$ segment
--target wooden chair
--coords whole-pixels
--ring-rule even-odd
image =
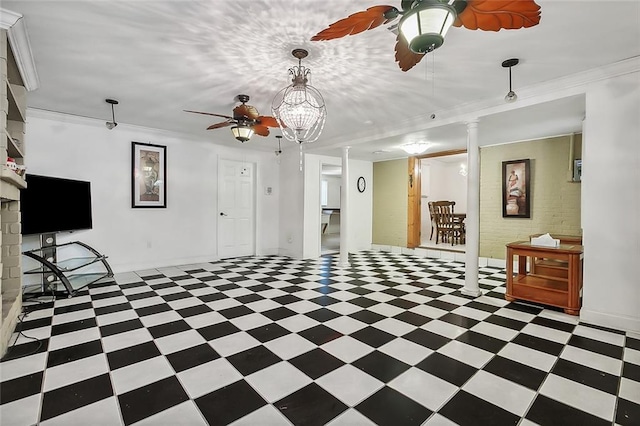
[[[433,202],[428,202],[428,207],[430,216],[431,226],[430,240],[432,240],[433,234],[437,226],[436,222],[435,213],[433,206]]]
[[[452,245],[463,240],[465,231],[464,224],[454,218],[454,211],[455,201],[438,201],[433,202],[433,206],[436,219],[436,245],[439,240],[443,242],[451,242]]]

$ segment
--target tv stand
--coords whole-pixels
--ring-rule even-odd
[[[62,293],[72,298],[81,289],[102,279],[113,277],[113,272],[107,261],[107,257],[85,243],[78,241],[49,245],[36,249],[23,252],[24,255],[40,263],[37,268],[25,271],[24,274],[37,274],[42,275],[42,285],[40,294],[51,293]],[[67,256],[60,256],[64,251]],[[35,294],[31,292],[26,294]]]

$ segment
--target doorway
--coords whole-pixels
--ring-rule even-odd
[[[321,255],[339,252],[340,248],[340,211],[341,193],[342,167],[337,165],[321,164],[320,193],[321,223],[320,227]]]
[[[467,195],[467,152],[458,152],[435,156],[427,156],[420,158],[421,189],[420,216],[420,246],[432,249],[461,252],[465,252],[464,239],[453,241],[443,241],[439,235],[435,221],[430,212],[428,203],[438,201],[451,201],[455,202],[453,210],[459,217],[466,215]]]
[[[254,211],[255,173],[255,165],[251,163],[228,160],[220,160],[218,167],[218,217],[217,226],[218,242],[217,246],[219,258],[226,258],[255,255],[255,215]]]

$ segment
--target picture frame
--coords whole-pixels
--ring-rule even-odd
[[[530,170],[530,159],[520,159],[522,160],[502,161],[502,212],[503,218],[530,218],[531,214],[531,198],[530,183],[531,179]]]
[[[167,190],[166,167],[167,167],[166,156],[166,146],[137,142],[132,142],[131,199],[131,204],[132,208],[166,208]]]

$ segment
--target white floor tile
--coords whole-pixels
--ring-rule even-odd
[[[41,398],[41,394],[37,394],[11,402],[0,405],[0,419],[3,425],[18,426],[29,426],[37,424],[40,410]]]
[[[464,343],[456,341],[451,341],[439,349],[438,352],[477,368],[481,368],[493,357],[492,353],[486,351]]]
[[[115,392],[119,395],[168,377],[175,374],[175,373],[168,361],[162,356],[158,356],[150,359],[129,365],[112,371],[111,376]]]
[[[565,404],[602,418],[608,421],[612,421],[616,402],[616,396],[608,394],[596,389],[564,378],[550,373],[540,389],[540,393],[544,395],[557,400]]]
[[[272,405],[266,405],[261,408],[242,418],[230,424],[229,426],[292,426],[291,422],[284,416]]]
[[[466,382],[462,389],[476,396],[515,414],[523,417],[537,393],[529,389],[490,373],[480,370]]]
[[[543,371],[548,372],[551,370],[557,359],[555,356],[520,345],[512,343],[509,343],[501,349],[498,354],[505,358],[507,358],[525,365],[528,365]]]
[[[183,318],[177,312],[173,311],[166,311],[155,314],[144,316],[139,319],[145,327],[149,328],[157,325],[169,323],[174,321],[178,321]]]
[[[3,362],[0,367],[0,381],[6,381],[31,374],[39,372],[44,370],[47,362],[48,353],[38,353],[27,357],[19,358]]]
[[[350,317],[346,316],[341,316],[323,323],[327,326],[343,334],[348,335],[368,326],[368,324],[362,322]]]
[[[619,394],[620,397],[639,405],[640,405],[640,382],[639,382],[622,377],[621,380]]]
[[[264,399],[271,403],[276,401],[298,390],[311,383],[311,379],[299,370],[285,361],[273,365],[248,376],[245,379]]]
[[[521,331],[521,332],[555,342],[563,344],[566,344],[571,336],[571,333],[566,332],[535,324],[530,323],[525,326]]]
[[[181,350],[197,346],[207,342],[196,330],[187,330],[182,332],[155,339],[155,343],[161,353],[165,355],[180,351]]]
[[[382,330],[391,334],[395,336],[401,336],[406,334],[412,331],[418,327],[407,323],[393,318],[384,318],[386,319],[377,322],[372,326],[376,328]]]
[[[461,335],[467,332],[467,329],[444,321],[437,320],[433,320],[419,327],[422,329],[441,335],[450,339],[455,339]]]
[[[278,320],[277,323],[288,330],[295,333],[306,329],[311,328],[319,324],[319,322],[303,315],[294,315],[289,317]]]
[[[384,383],[349,364],[347,364],[319,378],[316,383],[333,395],[349,406],[354,406],[368,397],[384,386]]]
[[[316,348],[317,346],[306,339],[296,334],[289,334],[276,339],[275,339],[265,343],[264,346],[273,352],[281,358],[287,360],[307,352]]]
[[[402,338],[398,338],[389,342],[378,348],[379,351],[402,361],[410,365],[414,365],[420,362],[432,353],[432,350]]]
[[[328,423],[327,422],[327,426],[375,426],[375,423],[374,423],[354,409],[349,409],[344,412]]]
[[[61,415],[40,423],[41,426],[67,426],[78,425],[115,426],[123,424],[120,414],[118,402],[115,396],[110,397]]]
[[[50,351],[84,343],[91,341],[100,339],[101,336],[98,328],[91,328],[62,334],[50,337],[48,350]],[[31,329],[29,335],[33,335]]]
[[[388,386],[398,391],[431,410],[436,411],[458,391],[458,387],[448,382],[416,368],[411,368],[391,381]]]
[[[625,348],[624,351],[623,358],[625,362],[627,362],[635,364],[640,365],[640,351],[628,348]]]
[[[471,328],[471,330],[492,337],[500,339],[505,341],[509,341],[519,334],[518,331],[490,323],[486,322],[481,322]]]
[[[109,372],[109,368],[105,354],[98,354],[93,356],[84,358],[76,361],[55,366],[47,369],[44,376],[43,387],[43,392],[45,392],[88,379]]]
[[[339,359],[347,363],[352,362],[373,351],[373,348],[349,336],[343,336],[333,340],[321,346],[322,349]]]
[[[154,340],[152,336],[146,328],[142,328],[106,337],[102,339],[103,350],[107,353],[115,351],[124,348],[133,346]]]
[[[572,346],[566,346],[561,353],[560,358],[566,359],[578,364],[619,376],[622,370],[623,362],[620,360]]]
[[[228,320],[237,327],[242,330],[250,330],[273,322],[270,319],[259,313],[254,313],[252,314],[246,315]]]
[[[246,332],[239,332],[234,334],[233,334],[210,341],[209,343],[220,355],[226,357],[260,345],[261,343]]]
[[[209,393],[240,380],[243,376],[224,358],[220,358],[181,372],[177,374],[179,380],[190,397],[194,399]]]

